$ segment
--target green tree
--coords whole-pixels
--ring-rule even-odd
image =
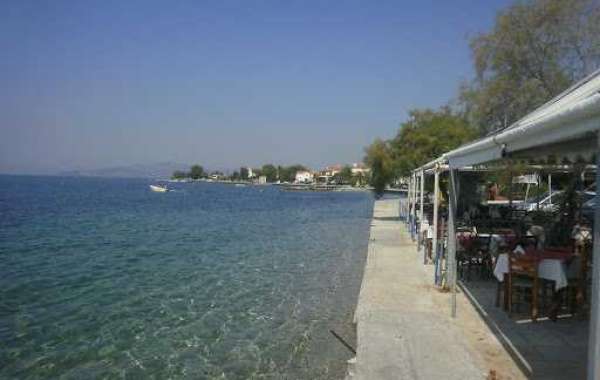
[[[240,178],[243,180],[247,180],[248,178],[249,172],[247,168],[245,167],[241,167],[240,170]]]
[[[304,166],[300,165],[291,165],[293,166],[283,167],[278,167],[279,173],[279,179],[283,182],[293,182],[295,179],[296,173],[299,171],[307,170]]]
[[[475,81],[463,85],[459,98],[469,122],[480,130],[481,134],[507,126],[516,121],[564,90],[574,81],[590,73],[600,65],[600,3],[596,0],[531,0],[519,2],[498,14],[492,31],[476,36],[470,43],[477,75]]]
[[[366,182],[365,175],[361,172],[359,172],[354,176],[353,181],[353,185],[356,186],[363,186]]]
[[[352,170],[350,166],[347,165],[343,167],[341,171],[334,176],[334,180],[338,183],[343,184],[351,184],[353,175]]]
[[[175,171],[174,171],[171,177],[173,179],[183,179],[189,177],[188,173],[187,173],[183,171],[177,170]]]
[[[371,167],[371,175],[370,182],[373,187],[376,194],[381,195],[385,189],[386,185],[390,183],[394,177],[393,164],[389,144],[377,138],[365,151],[366,154],[364,160],[365,164]]]
[[[265,164],[264,166],[263,164],[261,171],[262,175],[266,176],[267,181],[270,182],[275,182],[277,179],[277,169],[274,165],[270,164]]]
[[[463,117],[454,113],[446,106],[436,111],[428,109],[419,110],[415,109],[409,112],[409,120],[402,124],[396,137],[390,141],[389,146],[394,168],[395,174],[399,176],[407,176],[414,169],[471,140],[476,136],[475,130],[471,128]]]
[[[190,170],[190,177],[193,179],[197,179],[201,178],[205,176],[205,173],[203,167],[200,165],[193,165]]]

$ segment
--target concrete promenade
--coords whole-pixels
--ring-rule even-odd
[[[347,379],[487,379],[491,369],[498,374],[497,379],[515,379],[523,377],[503,348],[463,296],[459,294],[459,313],[457,319],[451,319],[449,309],[449,295],[434,288],[431,266],[424,266],[422,260],[402,223],[398,220],[398,200],[377,200],[375,205],[366,265],[355,317],[357,332],[357,355],[349,364]]]

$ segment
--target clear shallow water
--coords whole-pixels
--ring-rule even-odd
[[[215,378],[322,379],[342,378],[349,352],[328,333],[331,328],[352,339],[351,323],[365,260],[373,197],[367,193],[316,193],[284,192],[274,187],[236,187],[214,184],[177,184],[175,192],[161,194],[149,192],[147,180],[0,176],[0,378]]]

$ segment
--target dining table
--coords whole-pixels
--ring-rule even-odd
[[[568,265],[572,260],[574,256],[572,248],[548,248],[540,250],[532,248],[528,248],[524,253],[519,255],[524,259],[529,260],[535,260],[537,263],[537,272],[538,278],[544,279],[553,282],[554,289],[552,310],[550,314],[551,319],[555,319],[558,306],[557,294],[561,290],[566,288],[569,284],[569,279],[577,277],[577,270],[576,265]],[[493,273],[497,280],[504,285],[504,299],[503,306],[505,310],[508,310],[509,297],[510,289],[508,289],[508,276],[510,272],[510,259],[508,253],[502,253],[497,257]]]
[[[568,286],[569,272],[567,263],[573,256],[572,250],[568,248],[549,248],[541,250],[534,249],[526,251],[521,257],[527,258],[536,259],[538,263],[538,277],[550,281],[554,281],[555,287],[557,291]],[[505,274],[509,274],[509,257],[507,253],[503,253],[498,255],[494,269],[494,275],[500,282],[504,281]]]

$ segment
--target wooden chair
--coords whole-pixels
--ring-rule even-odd
[[[585,308],[585,304],[588,298],[588,286],[589,278],[588,273],[590,266],[590,259],[593,246],[590,241],[590,243],[580,245],[576,247],[577,256],[574,257],[569,264],[568,271],[567,301],[570,312],[574,314],[577,312],[582,313]]]
[[[462,239],[457,237],[456,261],[458,278],[465,279],[465,270],[468,270],[470,260],[471,252],[471,238],[466,238],[466,237]],[[466,234],[470,236],[473,234],[472,228],[464,225],[459,225],[456,229],[457,234]]]
[[[496,258],[492,256],[490,248],[491,242],[491,235],[487,233],[487,236],[482,236],[478,234],[477,239],[477,247],[478,253],[481,258],[481,275],[482,279],[491,279],[493,276],[493,268],[494,262]]]
[[[490,246],[491,238],[489,234],[482,234],[488,236],[483,236],[479,234],[479,229],[474,238],[474,242],[471,248],[470,254],[469,271],[474,267],[478,270],[480,279],[486,279],[491,277],[493,273],[493,262],[490,252]]]
[[[538,263],[536,259],[523,257],[511,253],[509,254],[508,295],[508,304],[509,314],[511,314],[516,301],[517,304],[529,301],[530,305],[530,313],[532,321],[536,322],[538,315],[538,298],[539,290]]]

